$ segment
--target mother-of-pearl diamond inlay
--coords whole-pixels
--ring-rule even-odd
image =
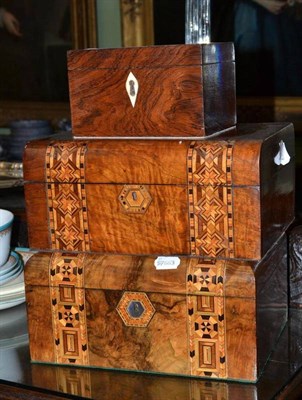
[[[139,88],[139,84],[137,79],[131,71],[128,76],[125,84],[126,90],[133,108],[134,107],[135,107],[136,102]]]

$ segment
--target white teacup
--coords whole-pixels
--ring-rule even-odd
[[[14,216],[12,212],[8,211],[9,210],[0,209],[0,266],[4,265],[7,261],[9,257],[10,251],[11,236]]]

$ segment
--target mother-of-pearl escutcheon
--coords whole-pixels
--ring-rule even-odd
[[[138,80],[136,78],[132,72],[130,72],[127,78],[126,83],[126,90],[128,94],[130,100],[133,107],[135,107],[135,103],[136,103],[139,86]]]

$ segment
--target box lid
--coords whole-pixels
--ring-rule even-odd
[[[253,261],[225,260],[208,260],[195,257],[150,257],[134,256],[73,253],[53,253],[41,252],[36,254],[26,263],[25,276],[25,283],[27,287],[34,286],[51,286],[56,287],[73,284],[78,288],[97,290],[148,292],[184,295],[189,294],[202,295],[229,296],[239,298],[255,298],[255,279],[254,272],[258,263]],[[171,267],[174,259],[174,268]]]
[[[190,45],[169,45],[141,47],[131,47],[116,49],[94,49],[72,50],[68,51],[68,70],[71,71],[77,69],[85,70],[86,69],[117,69],[152,68],[162,68],[171,65],[176,66],[200,65],[217,63],[224,62],[231,62],[235,61],[234,46],[230,41],[229,43],[192,44]],[[83,67],[83,59],[85,56],[85,63]]]
[[[280,144],[284,143],[289,158],[287,164],[293,171],[294,165],[294,133],[292,124],[284,123],[272,123],[270,124],[239,124],[235,131],[202,140],[173,140],[165,139],[151,140],[137,139],[133,140],[123,139],[114,140],[110,139],[102,139],[72,140],[72,136],[59,134],[47,139],[33,141],[27,144],[24,155],[24,179],[29,182],[82,183],[136,184],[149,185],[153,184],[164,185],[187,185],[190,180],[193,184],[204,185],[257,186],[261,183],[269,180],[286,165],[276,163],[275,158],[280,151]],[[69,173],[73,167],[78,173]]]

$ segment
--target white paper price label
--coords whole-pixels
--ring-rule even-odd
[[[157,270],[164,270],[177,269],[177,268],[180,264],[180,258],[178,257],[169,257],[159,256],[154,262],[154,266],[155,266]]]

